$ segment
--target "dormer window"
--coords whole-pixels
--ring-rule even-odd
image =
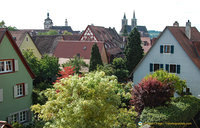
[[[173,54],[174,52],[174,45],[160,45],[160,52],[161,54],[165,53],[169,53]]]

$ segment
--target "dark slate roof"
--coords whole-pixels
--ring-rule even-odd
[[[51,54],[51,55],[53,54],[55,49],[57,45],[59,40],[63,40],[63,37],[60,35],[52,35],[54,36],[50,35],[42,35],[40,36],[34,36],[32,37],[34,42],[38,48],[42,55],[47,54]]]
[[[76,40],[76,41],[80,40],[81,34],[74,34],[72,35],[63,35],[63,40]]]
[[[63,31],[67,30],[69,32],[73,33],[73,31],[71,27],[69,26],[53,26],[49,29],[62,30]]]
[[[149,37],[149,36],[146,26],[137,26],[137,29],[140,33],[141,37]],[[126,29],[129,34],[132,30],[132,29],[131,25],[127,25],[123,26],[120,32],[121,34],[122,32],[123,34],[125,27]]]
[[[101,52],[104,46],[103,42],[98,41],[100,42],[83,41],[59,41],[59,42],[55,50],[54,54],[56,57],[63,58],[73,58],[75,55],[80,54],[80,57],[83,57],[85,59],[90,59],[92,46],[93,46],[96,42],[98,47],[100,52]]]

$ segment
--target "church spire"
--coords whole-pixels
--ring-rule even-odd
[[[123,19],[126,19],[126,14],[124,12],[124,16]]]
[[[126,14],[124,12],[124,16],[122,20],[122,27],[126,25],[127,25],[128,21],[126,18]]]
[[[133,16],[131,24],[132,29],[136,27],[137,27],[137,20],[135,16],[135,9],[133,12]]]

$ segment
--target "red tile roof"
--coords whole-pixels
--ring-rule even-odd
[[[31,70],[22,54],[15,41],[14,41],[12,36],[8,30],[4,28],[0,28],[0,46],[2,41],[2,40],[5,35],[7,36],[11,44],[21,60],[28,72],[33,79],[35,78],[35,76]]]
[[[80,54],[80,57],[83,57],[85,59],[90,59],[91,51],[92,47],[96,42],[100,52],[101,53],[103,46],[104,48],[104,43],[99,41],[99,42],[83,41],[60,41],[57,46],[54,53],[55,56],[61,58],[73,58],[75,55]]]
[[[182,47],[184,50],[195,64],[200,70],[200,55],[199,57],[200,49],[200,34],[198,30],[194,27],[191,27],[191,39],[188,39],[186,35],[185,34],[185,27],[167,27]]]
[[[76,40],[76,41],[80,40],[81,34],[74,34],[72,35],[63,35],[63,40]]]

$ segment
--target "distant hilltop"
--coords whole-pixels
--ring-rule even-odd
[[[148,30],[149,36],[151,39],[156,38],[158,37],[161,32],[159,31],[153,30],[149,30],[149,32]]]

